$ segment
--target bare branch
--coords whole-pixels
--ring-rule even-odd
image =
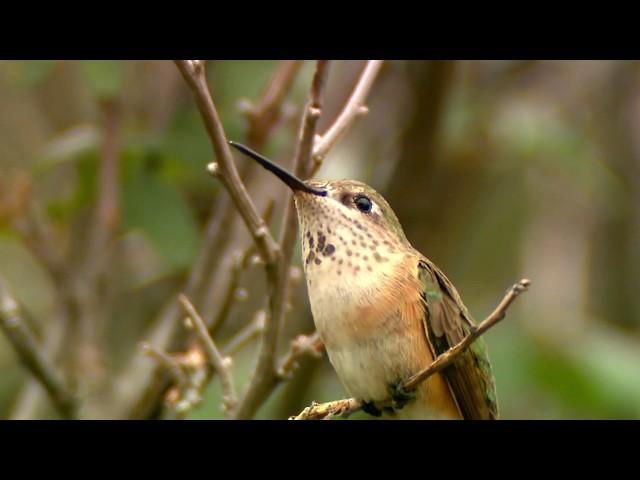
[[[207,360],[205,353],[200,345],[195,345],[183,353],[168,354],[152,347],[147,343],[142,343],[143,352],[153,358],[160,366],[169,371],[177,384],[169,389],[164,397],[166,404],[170,407],[170,411],[163,412],[163,418],[185,418],[191,410],[201,403],[203,390],[208,384],[213,372],[211,365]]]
[[[290,348],[281,361],[277,371],[278,375],[284,379],[288,379],[296,365],[299,358],[304,355],[308,354],[316,358],[322,358],[323,344],[317,331],[312,334],[310,335],[301,335],[292,340]]]
[[[250,248],[243,253],[234,252],[233,257],[233,262],[229,271],[230,278],[221,306],[218,310],[218,313],[208,326],[208,329],[211,335],[214,335],[216,331],[228,317],[234,304],[239,299],[239,295],[238,297],[240,276],[242,272],[246,267],[254,249]],[[201,310],[205,312],[206,310]]]
[[[494,311],[474,329],[459,343],[436,358],[428,367],[409,378],[402,387],[408,391],[414,390],[421,383],[450,364],[478,338],[504,318],[507,310],[514,300],[530,286],[530,280],[524,278],[511,287]],[[294,420],[315,419],[327,418],[332,415],[348,416],[362,408],[362,400],[351,398],[319,404],[315,403],[303,410],[299,415],[290,417]],[[376,402],[376,406],[392,405],[392,400]]]
[[[248,343],[259,335],[264,331],[266,320],[266,314],[263,310],[259,310],[256,314],[252,322],[247,325],[235,334],[235,336],[230,339],[223,349],[224,354],[228,356],[232,356]]]
[[[345,106],[335,121],[327,131],[321,137],[316,140],[313,150],[313,158],[314,160],[313,173],[315,173],[328,152],[348,129],[358,116],[366,112],[365,100],[382,65],[382,60],[369,60],[366,66]]]
[[[277,124],[281,114],[281,106],[286,96],[290,90],[303,62],[298,60],[285,60],[280,63],[272,77],[264,89],[261,96],[254,105],[245,101],[243,107],[247,113],[249,124],[249,128],[247,134],[247,141],[254,149],[261,149],[272,130]]]
[[[278,336],[286,311],[286,300],[288,296],[289,274],[298,228],[295,209],[290,199],[285,210],[280,244],[281,248],[281,255],[278,267],[277,281],[270,297],[270,316],[267,320],[263,336],[263,340],[256,368],[249,386],[235,414],[235,418],[251,418],[259,407],[269,395],[280,380],[275,362],[275,355]],[[317,121],[320,116],[329,63],[328,61],[318,61],[311,88],[310,97],[302,120],[293,168],[294,174],[299,175],[304,172],[310,160]]]
[[[131,361],[118,380],[122,391],[118,398],[119,402],[116,406],[117,415],[132,418],[147,418],[150,413],[155,411],[161,402],[168,384],[161,371],[136,352]],[[207,278],[214,275],[219,265],[218,259],[226,254],[223,240],[224,226],[232,217],[233,209],[229,196],[223,194],[217,201],[207,221],[203,240],[182,290],[191,298],[201,298],[203,289],[217,290],[217,287],[211,287],[207,282]],[[178,328],[181,309],[176,296],[171,296],[155,319],[149,332],[144,335],[149,343],[162,350],[179,350],[186,347],[188,336],[184,329]],[[218,278],[224,283],[228,278],[221,274]]]
[[[295,416],[291,416],[289,420],[308,420],[327,419],[333,416],[341,416],[346,417],[362,408],[362,402],[353,398],[348,398],[319,404],[314,401],[311,406],[307,407],[299,414]]]
[[[192,374],[189,379],[190,381],[187,387],[183,389],[178,388],[170,390],[167,394],[166,401],[173,406],[175,413],[177,419],[185,418],[195,407],[201,403],[202,397],[202,393],[208,384],[211,377],[211,370],[206,368],[197,368]]]
[[[178,384],[178,388],[184,388],[190,383],[187,376],[182,369],[178,361],[172,356],[162,351],[156,349],[147,342],[143,342],[141,346],[143,353],[154,359],[162,367],[169,371]]]
[[[305,110],[300,131],[294,159],[293,170],[295,175],[303,178],[309,174],[308,170],[313,150],[317,124],[322,111],[324,92],[328,74],[329,62],[320,60],[317,64],[316,71],[312,83],[309,102]]]
[[[110,239],[115,232],[119,221],[118,188],[119,164],[120,132],[122,120],[122,108],[117,100],[105,100],[101,105],[105,119],[103,143],[99,166],[97,201],[92,221],[86,258],[87,270],[92,273],[100,264],[99,260],[103,258],[103,252]]]
[[[208,332],[207,328],[199,314],[189,300],[185,295],[180,295],[179,299],[184,310],[192,321],[196,332],[205,349],[210,363],[219,376],[223,394],[223,404],[225,415],[229,416],[237,401],[233,378],[231,371],[231,359],[228,357],[223,357]]]
[[[100,333],[108,315],[108,304],[103,297],[99,285],[108,263],[107,250],[116,233],[120,219],[119,194],[119,157],[121,130],[123,119],[123,110],[119,101],[114,98],[102,100],[100,105],[104,119],[103,135],[97,182],[97,197],[88,228],[88,237],[80,266],[68,280],[72,305],[70,311],[78,318],[71,322],[67,340],[72,348],[70,351],[73,364],[72,374],[75,381],[95,385],[110,381],[110,377],[105,377],[103,350],[100,340]]]
[[[64,378],[52,363],[41,350],[32,333],[18,313],[18,304],[10,294],[4,279],[0,277],[0,326],[23,364],[43,386],[49,395],[54,406],[63,418],[74,418],[76,414],[76,401],[74,397],[68,390]]]
[[[233,244],[229,244],[232,238],[242,234],[235,226],[236,222],[234,203],[230,196],[220,194],[205,226],[205,235],[182,291],[200,305],[203,318],[207,323],[211,332],[215,331],[228,313],[231,306],[225,299],[230,299],[228,293],[233,291],[227,286],[234,281],[233,275],[229,275],[219,260],[233,253],[236,248]],[[166,392],[168,385],[166,377],[153,365],[136,353],[128,367],[121,375],[118,383],[122,385],[117,408],[119,414],[135,418],[144,418],[156,411]],[[186,348],[188,339],[185,331],[178,328],[179,305],[175,298],[170,298],[159,313],[150,330],[145,336],[153,345],[164,350],[174,351]],[[266,266],[265,256],[261,255],[253,242],[252,253],[257,251],[252,258],[257,260],[251,264]],[[273,210],[273,202],[268,202],[262,217],[266,225]],[[193,73],[193,63],[189,62],[186,66]]]
[[[175,62],[192,92],[210,138],[217,160],[217,175],[225,186],[251,234],[261,255],[264,257],[268,274],[271,267],[276,265],[279,248],[259,214],[238,174],[221,122],[209,91],[206,79],[204,66],[201,61],[186,60]],[[272,271],[270,276],[275,276]]]

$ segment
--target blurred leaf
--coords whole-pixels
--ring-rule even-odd
[[[602,336],[592,335],[578,345],[559,347],[538,342],[529,359],[530,371],[539,387],[545,389],[565,405],[569,418],[608,418],[627,419],[640,417],[640,378],[636,367],[640,362],[640,355],[635,352],[631,363],[629,357],[630,353],[621,348],[622,342],[611,343]]]
[[[91,150],[97,150],[99,145],[100,137],[98,130],[92,125],[80,125],[65,131],[55,137],[45,145],[41,154],[41,158],[36,164],[36,173],[45,173],[48,169],[65,162],[77,160],[84,154]]]
[[[207,179],[206,166],[214,157],[211,145],[202,124],[201,118],[195,107],[187,110],[177,112],[168,130],[158,141],[158,147],[165,157],[168,169],[179,178],[184,176]]]
[[[95,198],[97,182],[97,150],[92,148],[81,152],[75,157],[76,175],[75,186],[71,195],[65,196],[60,195],[47,203],[47,211],[52,218],[61,221],[67,220],[80,210],[92,204]]]
[[[85,61],[81,62],[83,72],[87,80],[95,95],[101,98],[109,98],[117,96],[120,92],[122,87],[124,76],[124,67],[121,61],[107,60],[98,60],[96,61]]]
[[[189,207],[176,188],[158,178],[154,175],[144,171],[139,171],[124,181],[122,193],[123,223],[126,229],[140,229],[149,239],[163,259],[167,262],[167,268],[174,270],[186,267],[192,259],[196,251],[199,235],[197,224]]]

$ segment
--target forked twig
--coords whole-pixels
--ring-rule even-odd
[[[194,329],[204,348],[209,362],[220,378],[223,395],[223,404],[225,415],[229,416],[237,401],[237,398],[231,368],[231,359],[222,355],[211,337],[205,324],[193,305],[185,295],[180,295],[179,300],[183,308],[193,323]]]
[[[77,405],[74,395],[69,391],[63,376],[51,361],[45,356],[29,328],[19,314],[18,304],[11,295],[4,279],[0,277],[0,326],[23,364],[42,385],[51,399],[52,403],[63,418],[75,418]]]
[[[312,172],[315,173],[323,160],[331,149],[340,138],[348,129],[358,116],[361,115],[367,111],[365,101],[368,94],[383,63],[381,60],[370,60],[367,63],[352,93],[340,114],[326,132],[320,137],[316,139],[313,150],[313,157],[314,163]]]

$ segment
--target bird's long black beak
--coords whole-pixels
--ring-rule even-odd
[[[229,144],[244,154],[254,159],[264,167],[278,177],[294,191],[301,191],[320,196],[325,196],[328,194],[325,190],[313,188],[307,185],[302,181],[290,173],[258,153],[243,145],[230,140]]]

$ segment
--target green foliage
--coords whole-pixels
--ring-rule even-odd
[[[120,92],[122,88],[124,80],[124,66],[122,61],[102,60],[95,61],[81,61],[82,70],[89,86],[98,98],[111,98],[117,96]]]
[[[183,269],[189,265],[192,260],[197,248],[199,236],[198,226],[189,206],[179,191],[171,184],[156,175],[151,171],[140,169],[130,174],[124,179],[122,188],[123,224],[124,229],[134,229],[142,231],[149,239],[159,254],[166,262],[166,268],[170,271]]]

